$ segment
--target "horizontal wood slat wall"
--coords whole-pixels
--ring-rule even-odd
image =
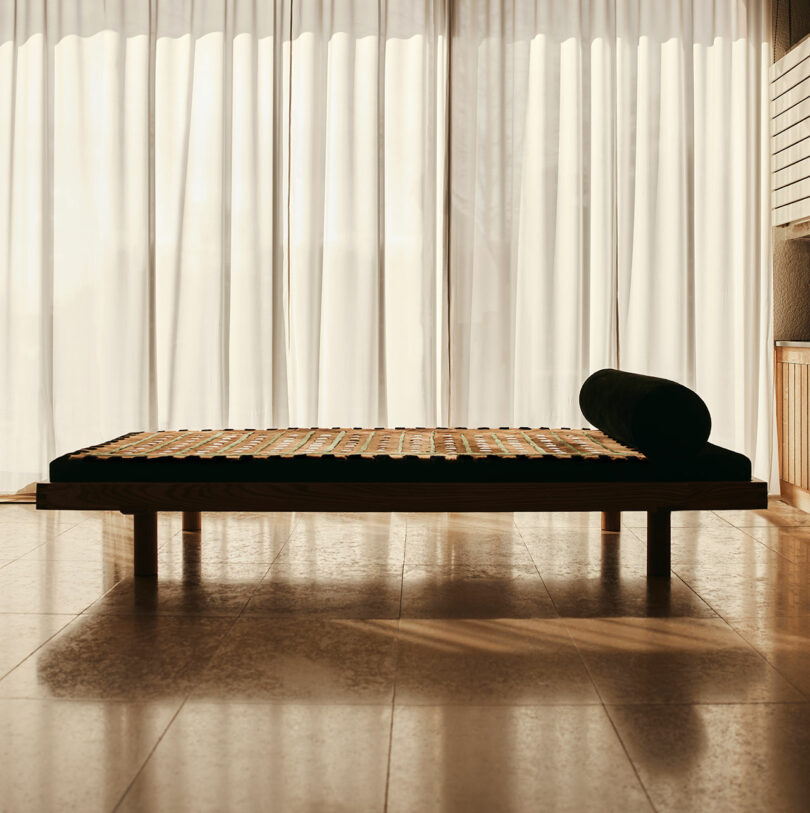
[[[775,351],[777,426],[779,454],[780,488],[782,497],[787,501],[805,510],[810,510],[810,399],[810,347],[777,347]]]
[[[810,127],[810,38],[805,38],[770,68],[771,162],[772,224],[776,226],[810,218]]]

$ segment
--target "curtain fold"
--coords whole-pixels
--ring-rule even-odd
[[[767,5],[751,0],[545,0],[508,4],[493,0],[276,0],[272,4],[245,0],[5,0],[0,8],[0,491],[43,477],[53,456],[130,430],[153,427],[312,425],[580,425],[577,392],[588,372],[607,365],[676,378],[703,394],[716,421],[712,440],[751,455],[758,476],[770,474],[772,423],[770,257],[768,215],[766,72],[769,63]]]
[[[613,16],[609,0],[574,3],[564,0],[519,4],[490,1],[456,3],[452,45],[451,174],[451,421],[463,425],[533,424],[583,425],[577,403],[579,386],[591,370],[616,365],[616,335],[613,71]]]

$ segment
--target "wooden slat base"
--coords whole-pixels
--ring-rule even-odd
[[[168,483],[40,483],[37,488],[37,509],[115,510],[135,514],[135,575],[154,575],[157,571],[156,511],[183,511],[183,530],[200,530],[200,511],[429,511],[433,512],[600,511],[605,531],[619,531],[621,511],[646,511],[648,515],[648,576],[670,575],[670,511],[679,510],[755,509],[767,507],[767,483],[756,480],[745,482],[602,483]]]

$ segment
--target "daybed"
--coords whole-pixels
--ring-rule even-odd
[[[706,442],[711,423],[702,401],[691,391],[671,381],[602,370],[587,380],[579,397],[584,415],[601,429],[504,428],[310,428],[136,432],[59,457],[50,466],[50,482],[37,485],[38,509],[117,510],[134,516],[134,558],[137,577],[157,574],[157,511],[182,511],[184,530],[199,530],[201,511],[601,511],[603,531],[619,531],[621,511],[647,511],[647,576],[670,576],[670,512],[688,509],[761,509],[767,506],[766,483],[752,479],[748,458]]]

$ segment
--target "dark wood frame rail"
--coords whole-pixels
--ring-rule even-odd
[[[136,577],[157,575],[157,511],[183,512],[183,529],[198,532],[201,527],[200,512],[262,511],[439,512],[511,512],[515,511],[602,512],[602,529],[607,532],[619,531],[622,511],[643,511],[647,513],[647,577],[669,577],[671,564],[671,511],[689,510],[757,509],[767,507],[767,483],[757,480],[743,481],[522,483],[518,482],[187,482],[158,483],[140,482],[68,482],[40,483],[37,487],[37,509],[112,510],[134,515],[134,570]]]

